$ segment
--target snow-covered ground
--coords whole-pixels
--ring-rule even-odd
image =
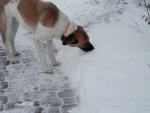
[[[139,18],[143,15],[137,14],[137,10],[133,11],[131,8],[130,10],[124,12],[124,14],[119,16],[117,21],[113,20],[111,22],[107,23],[102,22],[102,23],[95,25],[91,28],[89,33],[92,41],[95,46],[95,51],[87,54],[83,54],[79,55],[76,61],[77,69],[73,72],[72,77],[76,77],[78,79],[71,79],[73,80],[80,81],[80,86],[82,94],[82,110],[80,109],[72,113],[133,113],[150,113],[150,63],[150,27]]]
[[[77,109],[70,113],[150,113],[150,58],[150,26],[145,23],[141,18],[146,12],[133,4],[124,7],[124,11],[122,15],[116,14],[112,14],[108,23],[105,21],[100,21],[100,23],[94,23],[88,28],[91,42],[94,44],[95,48],[94,52],[86,53],[82,52],[77,49],[71,49],[67,47],[63,49],[59,52],[58,59],[60,59],[62,63],[62,70],[70,76],[75,86],[80,88],[81,94],[81,106]],[[89,21],[89,18],[93,17],[88,18],[80,21]],[[65,12],[75,13],[69,10]],[[100,13],[98,10],[95,14]],[[68,54],[64,54],[66,50]],[[92,6],[91,9],[85,9],[88,10],[92,10]],[[81,11],[80,14],[85,13]],[[97,20],[92,21],[98,21]]]
[[[73,86],[79,90],[80,95],[81,99],[81,103],[79,107],[74,109],[69,112],[72,113],[150,113],[150,52],[150,26],[146,23],[141,18],[146,12],[145,10],[137,6],[132,4],[123,6],[103,7],[101,7],[106,5],[90,5],[86,2],[89,0],[72,1],[66,0],[51,0],[72,19],[78,23],[84,26],[90,36],[90,40],[95,47],[94,51],[87,53],[83,52],[77,48],[71,48],[67,46],[61,46],[59,41],[56,41],[55,45],[57,45],[58,52],[56,58],[63,63],[60,67],[61,72],[68,76],[72,82]],[[27,113],[27,111],[18,109],[17,111],[11,111],[11,113]],[[105,3],[106,0],[101,1]],[[23,46],[25,44],[19,44]]]

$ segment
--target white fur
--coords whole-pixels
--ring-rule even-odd
[[[67,30],[64,35],[65,36],[67,37],[68,36],[72,33],[77,29],[77,24],[74,22],[70,22],[70,24]]]
[[[8,60],[12,63],[18,62],[14,57],[15,52],[16,54],[16,50],[14,46],[14,38],[17,30],[18,26],[15,21],[14,21],[14,18],[16,18],[19,22],[20,23],[28,29],[34,34],[34,38],[35,46],[37,49],[37,50],[39,61],[44,72],[53,73],[53,71],[51,67],[48,67],[48,64],[47,64],[44,52],[43,43],[46,42],[47,42],[49,53],[49,55],[52,65],[56,66],[61,64],[57,61],[56,60],[53,53],[53,38],[57,38],[60,39],[64,32],[64,30],[68,24],[70,22],[68,18],[64,13],[60,11],[59,13],[59,17],[57,22],[55,26],[53,27],[46,27],[39,23],[38,24],[36,28],[29,28],[31,27],[27,25],[19,13],[17,9],[17,6],[19,2],[19,0],[18,0],[14,3],[15,2],[10,2],[5,8],[7,20],[7,37],[5,46],[8,58],[6,59]],[[73,22],[71,22],[71,24],[68,29],[66,33],[67,36],[73,32],[73,31],[77,29],[77,25]],[[15,22],[15,24],[13,24],[14,22]],[[11,41],[12,39],[13,41]]]

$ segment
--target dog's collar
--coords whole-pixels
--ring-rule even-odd
[[[69,26],[72,24],[69,22],[64,30],[63,36],[67,37],[65,36],[67,36],[67,32],[69,28]]]
[[[77,24],[74,22],[68,22],[68,23],[64,30],[63,35],[65,37],[67,37],[74,32],[77,28]]]

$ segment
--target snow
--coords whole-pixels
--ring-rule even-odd
[[[149,45],[150,40],[149,36],[150,36],[149,27],[141,18],[144,13],[143,9],[133,8],[132,9],[129,5],[122,15],[115,15],[112,17],[110,22],[106,22],[96,23],[90,26],[89,30],[90,40],[94,45],[96,49],[92,52],[88,53],[84,53],[79,50],[75,49],[66,48],[60,52],[58,56],[62,58],[62,70],[69,75],[72,79],[72,83],[80,89],[81,97],[81,103],[80,107],[69,113],[150,113],[150,87],[149,89],[150,81],[150,70],[149,66],[150,62],[150,43]],[[67,50],[67,54],[63,53]]]
[[[135,29],[132,20],[125,21],[127,20],[126,15],[123,15],[125,20],[121,20],[120,22],[112,22],[108,24],[104,23],[98,25],[92,30],[90,31],[90,35],[93,38],[96,50],[91,54],[87,56],[80,57],[81,61],[77,70],[79,73],[72,75],[73,76],[77,76],[80,78],[81,75],[84,79],[80,82],[83,82],[82,90],[84,90],[83,94],[82,94],[84,98],[83,103],[85,106],[85,112],[83,109],[83,113],[87,112],[88,113],[119,113],[150,113],[150,91],[149,86],[150,76],[150,70],[148,66],[150,56],[149,33],[147,33],[147,36],[143,37],[144,31],[140,35]],[[95,29],[98,29],[97,32]]]
[[[116,13],[108,11],[110,18],[108,16],[103,8],[94,8],[97,6],[83,5],[88,0],[77,1],[61,0],[50,0],[53,2],[71,18],[82,25],[85,25],[89,35],[91,43],[94,45],[95,49],[94,51],[87,53],[83,52],[77,48],[71,48],[67,46],[61,46],[59,41],[56,41],[56,45],[59,50],[57,54],[57,59],[62,63],[59,73],[61,77],[61,72],[69,77],[71,80],[74,88],[78,89],[81,99],[81,103],[79,107],[74,109],[69,112],[72,113],[150,113],[150,53],[150,26],[141,19],[145,12],[144,9],[132,4],[128,5],[123,8],[123,14]],[[11,113],[27,113],[26,109],[19,109],[11,111]],[[23,49],[22,45],[24,45],[20,39],[21,44],[17,45]],[[113,11],[117,11],[120,8],[114,8],[113,6]],[[102,12],[94,12],[98,9]],[[95,15],[90,16],[91,12]],[[104,16],[98,16],[100,13]],[[28,42],[32,43],[28,39],[27,42],[30,45]],[[1,113],[7,113],[6,111]],[[84,18],[89,16],[89,18]]]

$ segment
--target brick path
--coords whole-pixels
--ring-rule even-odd
[[[79,98],[77,92],[71,87],[70,82],[67,76],[60,71],[59,66],[56,70],[55,74],[51,75],[45,74],[37,71],[37,60],[35,56],[35,51],[31,49],[29,50],[23,50],[21,53],[21,57],[17,57],[22,61],[18,64],[17,64],[6,66],[5,64],[6,56],[4,51],[0,46],[0,111],[23,107],[33,107],[37,110],[33,111],[36,113],[68,113],[68,110],[73,109],[71,108],[76,107],[79,103]]]

